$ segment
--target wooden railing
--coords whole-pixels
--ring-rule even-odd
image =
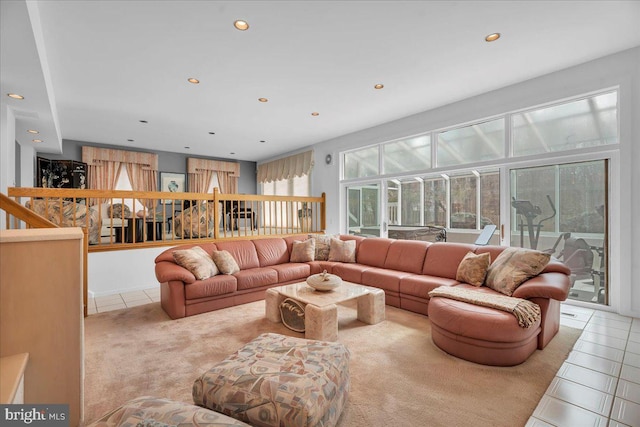
[[[325,204],[325,195],[318,197],[269,196],[213,193],[187,193],[91,190],[13,187],[8,189],[8,194],[18,205],[27,207],[58,226],[80,226],[86,231],[90,252],[182,244],[194,241],[211,241],[228,239],[257,238],[275,235],[286,235],[323,232],[326,223]],[[28,222],[15,217],[12,222],[7,221],[9,228],[32,227]]]
[[[24,224],[26,228],[59,228],[59,225],[53,222],[29,209],[28,209],[4,194],[0,193],[0,210],[5,211],[7,228],[24,228],[19,225]],[[83,230],[84,235],[83,244],[83,258],[82,262],[83,268],[83,311],[85,318],[88,314],[88,247],[89,242],[88,233],[86,226]]]

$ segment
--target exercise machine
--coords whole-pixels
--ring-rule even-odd
[[[520,221],[518,225],[520,230],[520,247],[524,247],[524,226],[525,226],[523,218],[526,219],[526,224],[529,237],[530,249],[537,249],[540,232],[544,225],[543,223],[555,217],[557,213],[554,205],[549,195],[546,196],[553,213],[551,216],[542,219],[535,224],[534,223],[535,218],[541,215],[542,211],[539,206],[535,206],[528,200],[516,200],[514,197],[511,204],[519,216]]]

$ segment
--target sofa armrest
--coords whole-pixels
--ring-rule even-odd
[[[196,277],[186,269],[176,263],[168,261],[158,261],[155,266],[155,272],[157,280],[161,283],[173,281],[181,281],[186,284],[190,284],[196,282]]]
[[[525,299],[536,298],[548,298],[560,301],[564,301],[568,296],[570,285],[570,279],[566,274],[558,272],[547,272],[534,277],[524,282],[514,292],[512,296]]]

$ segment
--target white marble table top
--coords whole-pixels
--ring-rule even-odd
[[[316,291],[304,282],[297,283],[273,288],[283,295],[304,303],[314,305],[320,307],[335,304],[359,297],[366,294],[371,293],[368,287],[349,282],[343,281],[340,286],[331,291]]]

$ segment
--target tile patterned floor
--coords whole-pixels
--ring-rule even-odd
[[[525,427],[580,427],[584,426],[605,427],[640,427],[640,319],[621,316],[613,313],[563,304],[561,310],[561,325],[584,330],[565,362],[560,368]],[[89,314],[121,309],[160,301],[159,287],[138,291],[89,299]]]

